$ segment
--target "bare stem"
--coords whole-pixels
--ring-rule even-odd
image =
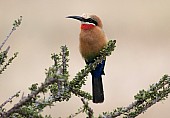
[[[0,51],[4,45],[11,35],[16,29],[13,27],[12,29],[5,39],[0,46]]]
[[[20,92],[19,90],[17,93],[10,97],[10,98],[0,105],[0,109],[2,109],[2,107],[4,107],[7,103],[11,102],[14,97],[17,97]]]

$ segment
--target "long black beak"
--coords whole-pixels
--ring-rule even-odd
[[[65,18],[72,18],[80,21],[84,21],[85,23],[86,19],[80,16],[68,16]]]

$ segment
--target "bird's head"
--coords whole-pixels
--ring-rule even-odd
[[[99,17],[95,15],[85,14],[84,14],[80,16],[68,16],[65,18],[71,18],[81,21],[81,29],[86,29],[84,30],[92,29],[94,27],[98,27],[102,28],[103,26],[101,21]]]

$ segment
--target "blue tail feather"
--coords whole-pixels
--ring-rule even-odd
[[[102,63],[98,64],[96,68],[94,68],[96,69],[91,71],[92,77],[92,86],[93,98],[93,102],[96,103],[102,103],[104,100],[104,95],[103,86],[102,79],[102,75],[104,75],[104,72],[105,60],[103,60]],[[86,64],[89,64],[95,62],[93,61],[87,62],[86,60]]]
[[[102,76],[100,75],[105,75],[104,71],[105,61],[104,59],[101,64],[100,62],[95,69],[96,70],[92,70],[91,73],[93,77],[98,78]],[[94,61],[86,61],[86,64],[94,63]]]

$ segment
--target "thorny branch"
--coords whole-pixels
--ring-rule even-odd
[[[15,54],[14,52],[14,54],[9,60],[8,58],[8,62],[6,62],[0,70],[0,74],[2,74],[2,73],[7,67],[7,66],[11,64],[13,60],[17,57],[18,53],[17,51]],[[5,54],[6,55],[7,55],[6,51]],[[8,47],[7,50],[9,50]]]
[[[145,112],[146,110],[157,102],[162,101],[160,100],[165,100],[166,97],[167,99],[169,92],[170,94],[170,76],[166,75],[164,75],[159,81],[158,83],[151,85],[149,89],[147,91],[143,90],[139,91],[140,92],[136,95],[134,97],[136,101],[131,104],[127,107],[120,107],[114,110],[112,111],[114,112],[104,112],[102,117],[107,118],[114,118],[121,115],[125,116],[122,118],[133,118]]]
[[[81,100],[83,102],[84,106],[84,111],[87,111],[88,117],[89,118],[93,118],[93,109],[89,107],[88,101],[87,103],[82,97]]]
[[[22,98],[24,99],[21,99],[19,103],[15,104],[11,109],[4,113],[3,113],[1,117],[4,118],[8,117],[13,113],[16,111],[22,106],[26,103],[30,101],[31,101],[31,99],[35,97],[36,96],[38,96],[36,95],[45,89],[43,88],[45,88],[49,85],[55,83],[57,79],[56,78],[52,78],[45,81],[45,82],[41,84],[41,86],[36,90],[38,91],[33,91],[29,94],[27,95],[29,96]]]
[[[49,68],[49,70],[47,73],[47,77],[44,83],[43,82],[39,88],[37,85],[38,84],[33,84],[31,89],[31,93],[27,95],[29,96],[24,97],[16,104],[10,109],[7,111],[2,113],[1,117],[8,117],[12,115],[14,113],[19,113],[20,108],[25,105],[32,104],[31,102],[35,102],[39,104],[36,106],[40,106],[43,105],[40,109],[38,108],[33,108],[41,110],[46,106],[50,105],[54,102],[59,101],[69,100],[71,97],[70,93],[76,93],[76,95],[81,96],[84,98],[90,99],[91,97],[91,95],[90,94],[83,91],[78,88],[70,88],[73,86],[75,87],[80,86],[80,89],[82,85],[85,84],[85,79],[83,79],[86,72],[86,77],[88,73],[89,72],[96,67],[96,65],[102,61],[105,57],[106,56],[110,55],[111,51],[113,51],[115,43],[115,41],[110,41],[106,47],[100,52],[105,54],[105,55],[100,57],[100,58],[95,59],[98,61],[92,65],[87,66],[84,70],[81,70],[74,79],[76,81],[71,81],[69,82],[67,78],[69,77],[67,69],[68,66],[66,62],[68,62],[68,58],[65,58],[65,56],[68,56],[68,52],[66,48],[62,47],[62,53],[58,56],[54,54],[52,57],[55,62],[53,66]],[[48,100],[43,101],[43,103],[39,102],[36,100],[33,99],[37,99],[38,94],[42,92],[43,93],[45,93],[48,86],[52,94],[52,97]],[[61,92],[57,86],[59,85],[64,92]],[[60,86],[58,83],[60,80]],[[60,92],[60,95],[57,93]],[[62,59],[62,61],[59,60]],[[63,81],[64,83],[64,84],[62,83]],[[61,56],[62,58],[59,57]]]
[[[7,58],[7,54],[10,48],[10,46],[8,46],[5,51],[0,52],[0,63],[0,67],[2,66],[4,67],[0,68],[0,73],[1,75],[2,73],[7,67],[11,62],[12,64],[13,59],[17,56],[18,53],[14,53],[14,56],[10,58],[6,64],[4,65],[3,65]],[[22,16],[21,15],[19,19],[14,21],[12,29],[10,32],[4,40],[0,46],[0,51],[1,51],[2,48],[7,41],[15,30],[16,30],[16,28],[20,26],[22,20]]]
[[[19,16],[21,17],[17,20],[15,20],[15,22],[13,24],[12,30],[10,32],[0,46],[0,51],[4,45],[9,38],[16,29],[18,26],[19,28],[19,24],[20,25],[22,20],[22,16]]]

